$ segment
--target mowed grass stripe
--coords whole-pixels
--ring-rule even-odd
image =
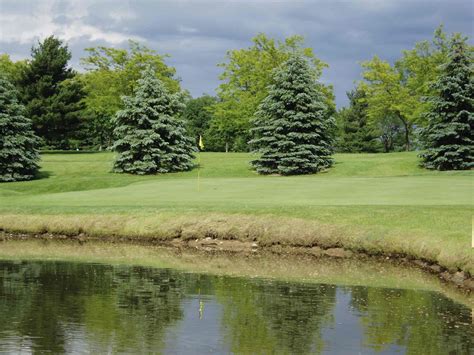
[[[35,195],[33,196],[17,195],[0,200],[0,205],[7,204],[45,205],[78,206],[86,204],[90,206],[108,206],[112,205],[133,206],[153,206],[165,208],[169,205],[208,205],[217,204],[225,210],[226,204],[235,206],[254,204],[258,206],[323,205],[468,205],[472,203],[472,178],[464,176],[447,177],[340,178],[338,177],[321,179],[284,177],[250,178],[201,178],[199,182],[195,179],[180,178],[136,183],[123,187]]]

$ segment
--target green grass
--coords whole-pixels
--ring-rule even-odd
[[[200,179],[198,184],[198,169],[188,172],[155,176],[135,176],[110,173],[113,157],[112,153],[90,153],[86,154],[44,154],[42,162],[42,179],[26,182],[0,184],[0,228],[16,231],[45,231],[69,233],[85,232],[96,235],[117,234],[133,236],[159,236],[165,238],[176,236],[214,236],[222,238],[253,239],[265,244],[277,243],[299,245],[345,246],[354,249],[404,253],[436,261],[450,268],[459,268],[474,273],[473,251],[471,247],[471,226],[473,210],[473,172],[436,172],[419,168],[416,153],[369,154],[337,154],[335,167],[324,173],[308,176],[281,177],[277,176],[259,176],[249,169],[250,153],[203,153],[201,157]]]

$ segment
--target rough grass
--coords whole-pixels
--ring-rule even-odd
[[[335,168],[317,175],[291,177],[259,176],[248,169],[249,153],[202,153],[199,183],[197,179],[198,171],[164,175],[142,177],[109,173],[113,157],[110,153],[83,154],[43,154],[42,179],[28,182],[0,184],[0,228],[8,231],[49,232],[72,234],[85,233],[97,236],[112,235],[169,238],[198,238],[208,236],[219,238],[259,241],[262,245],[279,244],[306,246],[342,246],[357,250],[402,253],[435,261],[451,269],[459,268],[474,273],[473,251],[471,247],[471,224],[473,211],[472,172],[436,172],[419,168],[415,153],[337,155]]]

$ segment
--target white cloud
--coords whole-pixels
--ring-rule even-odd
[[[104,31],[94,26],[84,24],[79,21],[75,21],[65,26],[60,26],[54,33],[60,38],[64,39],[64,40],[73,42],[75,40],[81,38],[85,38],[91,41],[103,40],[104,41],[111,44],[119,44],[128,40],[129,39],[133,39],[141,41],[145,40],[138,36],[128,35],[113,31]]]
[[[1,26],[0,37],[0,41],[9,43],[16,42],[21,44],[30,43],[32,39],[52,33],[52,32],[57,29],[53,21],[52,13],[53,1],[45,1],[37,3],[35,9],[29,13],[8,13],[3,10],[0,14],[0,20]]]
[[[55,35],[67,41],[74,41],[78,39],[86,39],[92,41],[102,40],[110,44],[119,44],[129,39],[144,40],[141,37],[104,29],[85,23],[85,19],[89,16],[89,10],[87,1],[72,2],[67,4],[68,11],[64,12],[64,17],[68,20],[59,22],[55,18],[55,7],[59,2],[54,1],[39,1],[27,11],[19,13],[0,13],[0,20],[1,25],[0,32],[0,42],[26,44],[50,35]],[[132,13],[118,9],[109,15],[116,21],[120,21],[126,18],[134,18]]]

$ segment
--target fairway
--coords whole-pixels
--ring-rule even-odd
[[[318,178],[312,177],[222,178],[211,178],[201,177],[200,180],[181,177],[173,179],[157,179],[152,181],[132,183],[123,187],[105,188],[28,196],[11,196],[6,202],[33,207],[81,206],[107,207],[112,206],[123,207],[130,206],[137,207],[141,206],[162,208],[175,207],[185,208],[190,207],[212,207],[218,206],[222,209],[248,207],[278,208],[282,206],[343,205],[464,205],[471,203],[472,198],[469,192],[472,182],[471,178],[466,176],[448,177],[365,177],[350,178],[325,176]]]
[[[250,154],[240,153],[202,153],[200,168],[189,172],[154,176],[137,176],[110,173],[113,155],[109,153],[90,154],[43,154],[43,178],[35,181],[4,184],[0,185],[0,206],[3,210],[16,207],[52,210],[56,207],[91,207],[98,208],[155,207],[160,209],[175,208],[218,208],[222,211],[254,208],[274,209],[279,210],[286,206],[291,207],[373,205],[402,206],[447,206],[470,205],[473,201],[472,189],[473,183],[471,172],[432,172],[416,167],[416,153],[395,153],[382,155],[358,154],[336,154],[336,167],[326,172],[313,175],[286,177],[257,175],[249,169]]]
[[[317,244],[321,242],[354,247],[360,243],[365,248],[377,248],[426,256],[449,265],[471,270],[473,262],[470,246],[470,235],[473,200],[473,175],[471,171],[449,172],[428,171],[418,167],[416,152],[384,154],[337,154],[335,167],[326,172],[314,175],[288,177],[276,176],[259,176],[249,169],[250,153],[202,153],[198,180],[198,169],[182,173],[152,176],[137,176],[110,173],[113,153],[65,154],[42,154],[42,179],[26,182],[0,184],[0,228],[14,230],[70,232],[69,227],[100,234],[117,233],[117,228],[108,221],[125,228],[121,233],[136,235],[164,234],[162,228],[177,219],[190,225],[209,216],[218,216],[219,224],[228,224],[240,239],[238,230],[247,228],[234,216],[262,216],[276,224],[294,223],[299,219],[320,225],[325,230],[338,230],[332,233],[318,231],[312,236],[299,239],[297,244]],[[292,243],[291,236],[275,236],[274,242]],[[24,218],[36,218],[26,223]],[[285,218],[294,218],[290,223]]]

